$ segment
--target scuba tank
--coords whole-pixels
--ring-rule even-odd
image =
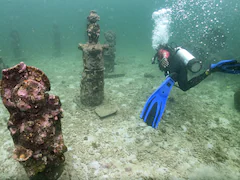
[[[190,53],[185,49],[184,49],[180,47],[173,48],[175,49],[175,54],[176,58],[180,59],[186,66],[191,72],[196,73],[200,71],[202,67],[202,62],[198,60]]]

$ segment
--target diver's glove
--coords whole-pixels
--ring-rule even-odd
[[[160,67],[161,65],[164,69],[168,67],[169,66],[169,62],[167,58],[163,58],[159,61],[160,65]]]
[[[167,58],[163,58],[160,60],[158,60],[159,64],[159,69],[162,71],[166,71],[168,66],[169,66],[169,62]]]

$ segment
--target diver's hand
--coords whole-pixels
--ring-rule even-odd
[[[165,69],[166,68],[169,66],[169,62],[168,62],[167,58],[162,58],[159,62],[161,67]]]

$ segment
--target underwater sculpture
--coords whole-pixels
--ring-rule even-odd
[[[105,44],[108,44],[109,46],[109,48],[105,51],[104,52],[104,61],[105,71],[106,73],[110,73],[114,71],[115,60],[115,56],[116,48],[115,49],[116,43],[116,34],[112,31],[108,31],[104,33],[105,41],[106,39]]]
[[[52,31],[53,35],[53,52],[54,50],[53,55],[55,57],[60,57],[62,53],[61,52],[61,35],[59,27],[56,23],[53,23]]]
[[[100,33],[100,26],[96,23],[101,19],[95,11],[91,11],[90,14],[87,19],[88,19],[87,29],[88,41],[86,44],[79,44],[78,49],[82,50],[83,52],[83,70],[81,82],[80,99],[82,104],[89,106],[95,106],[101,104],[104,98],[104,68],[103,51],[107,49],[108,45],[104,44],[104,45],[99,44],[98,41]]]
[[[239,90],[235,92],[234,97],[234,103],[236,110],[238,110],[240,113],[240,88]]]
[[[1,95],[3,103],[11,115],[8,122],[8,128],[11,134],[15,148],[13,154],[13,158],[23,165],[27,174],[31,179],[37,176],[48,177],[48,179],[55,179],[49,177],[55,176],[56,170],[61,167],[62,164],[65,160],[64,154],[67,150],[67,148],[64,144],[61,126],[62,111],[60,100],[58,96],[48,94],[45,92],[50,90],[50,82],[46,75],[40,70],[34,67],[28,66],[22,62],[21,63],[11,68],[2,70]],[[60,176],[61,173],[57,172]]]
[[[20,36],[17,30],[12,30],[10,34],[10,41],[12,42],[10,42],[13,53],[15,58],[21,58],[22,56],[21,43]]]

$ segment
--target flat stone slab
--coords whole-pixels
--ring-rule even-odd
[[[114,74],[108,73],[110,74],[106,74],[105,73],[104,78],[115,78],[124,77],[126,75],[124,74]]]
[[[95,110],[96,114],[101,118],[104,118],[114,114],[117,112],[117,106],[115,105],[107,104],[109,105],[104,105],[98,106]]]
[[[149,73],[144,73],[144,77],[147,78],[154,78],[155,76],[153,74]]]

